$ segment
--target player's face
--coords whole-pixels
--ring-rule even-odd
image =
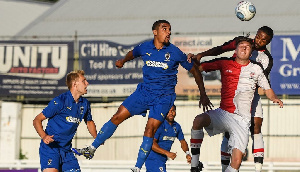
[[[78,77],[77,81],[75,81],[75,85],[77,92],[81,95],[83,95],[87,93],[87,87],[89,84],[86,79],[83,75],[79,75],[79,79]]]
[[[153,31],[154,35],[155,35],[157,40],[159,40],[157,41],[166,45],[167,44],[169,44],[171,33],[171,28],[170,24],[166,23],[161,23],[158,28],[158,29]]]
[[[254,39],[254,43],[255,49],[260,49],[270,43],[271,39],[271,37],[264,32],[260,30],[258,30],[256,35]]]
[[[169,111],[167,116],[166,119],[168,122],[173,122],[176,115],[176,111],[173,105],[172,107]]]
[[[252,52],[252,47],[250,43],[246,41],[243,41],[239,43],[236,50],[237,58],[239,58],[241,60],[249,60],[250,57]]]

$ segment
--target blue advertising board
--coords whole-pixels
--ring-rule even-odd
[[[24,96],[24,98],[47,98],[54,97],[66,91],[67,87],[65,84],[65,75],[73,69],[74,57],[74,51],[73,42],[69,42],[29,41],[0,41],[0,97],[7,97]]]
[[[137,84],[143,81],[142,68],[144,64],[143,60],[141,58],[137,58],[130,61],[126,62],[124,66],[120,69],[115,66],[115,62],[120,59],[124,58],[127,53],[140,43],[129,45],[125,45],[109,41],[95,40],[90,40],[86,41],[79,41],[79,60],[81,68],[85,71],[85,76],[89,84],[87,96],[92,97],[96,97],[107,96],[111,97],[116,96],[127,96],[131,94],[136,88]]]
[[[278,36],[274,36],[271,43],[271,53],[273,57],[274,63],[273,67],[271,71],[270,79],[271,81],[271,85],[275,93],[277,94],[300,95],[300,36],[288,35],[282,35]]]

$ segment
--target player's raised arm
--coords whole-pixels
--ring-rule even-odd
[[[208,111],[206,110],[212,109],[213,105],[210,101],[206,94],[202,75],[198,68],[198,67],[195,63],[192,68],[189,72],[191,72],[193,75],[195,79],[196,84],[197,83],[199,91],[200,91],[200,98],[199,105],[200,109],[202,104],[203,110],[204,111]]]
[[[279,104],[279,107],[282,108],[283,108],[283,103],[276,95],[273,90],[274,89],[267,89],[269,90],[265,90],[266,95],[268,99],[269,99],[275,103]]]
[[[123,66],[126,62],[134,59],[133,53],[132,49],[131,51],[129,51],[123,59],[121,59],[117,60],[115,64],[116,66],[116,67],[120,68],[124,67]]]

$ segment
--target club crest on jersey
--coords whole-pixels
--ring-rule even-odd
[[[163,61],[171,61],[169,60],[170,58],[170,53],[168,51],[165,55],[165,58],[167,58]]]
[[[159,167],[160,172],[163,172],[163,167]]]
[[[46,164],[51,165],[52,163],[52,159],[48,159],[48,163]]]
[[[84,108],[82,105],[80,108],[80,114],[83,114]]]
[[[174,131],[174,133],[177,133],[177,131],[176,127],[173,127]]]
[[[254,72],[250,72],[250,78],[248,79],[254,79],[255,73]]]

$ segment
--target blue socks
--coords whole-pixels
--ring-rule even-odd
[[[154,139],[149,137],[143,136],[143,141],[140,147],[138,155],[137,161],[135,166],[141,169],[152,148],[153,140]]]
[[[117,127],[118,126],[114,124],[109,120],[108,122],[104,124],[100,131],[98,132],[97,136],[92,144],[95,148],[97,148],[102,144],[109,138],[112,136],[115,131]]]

